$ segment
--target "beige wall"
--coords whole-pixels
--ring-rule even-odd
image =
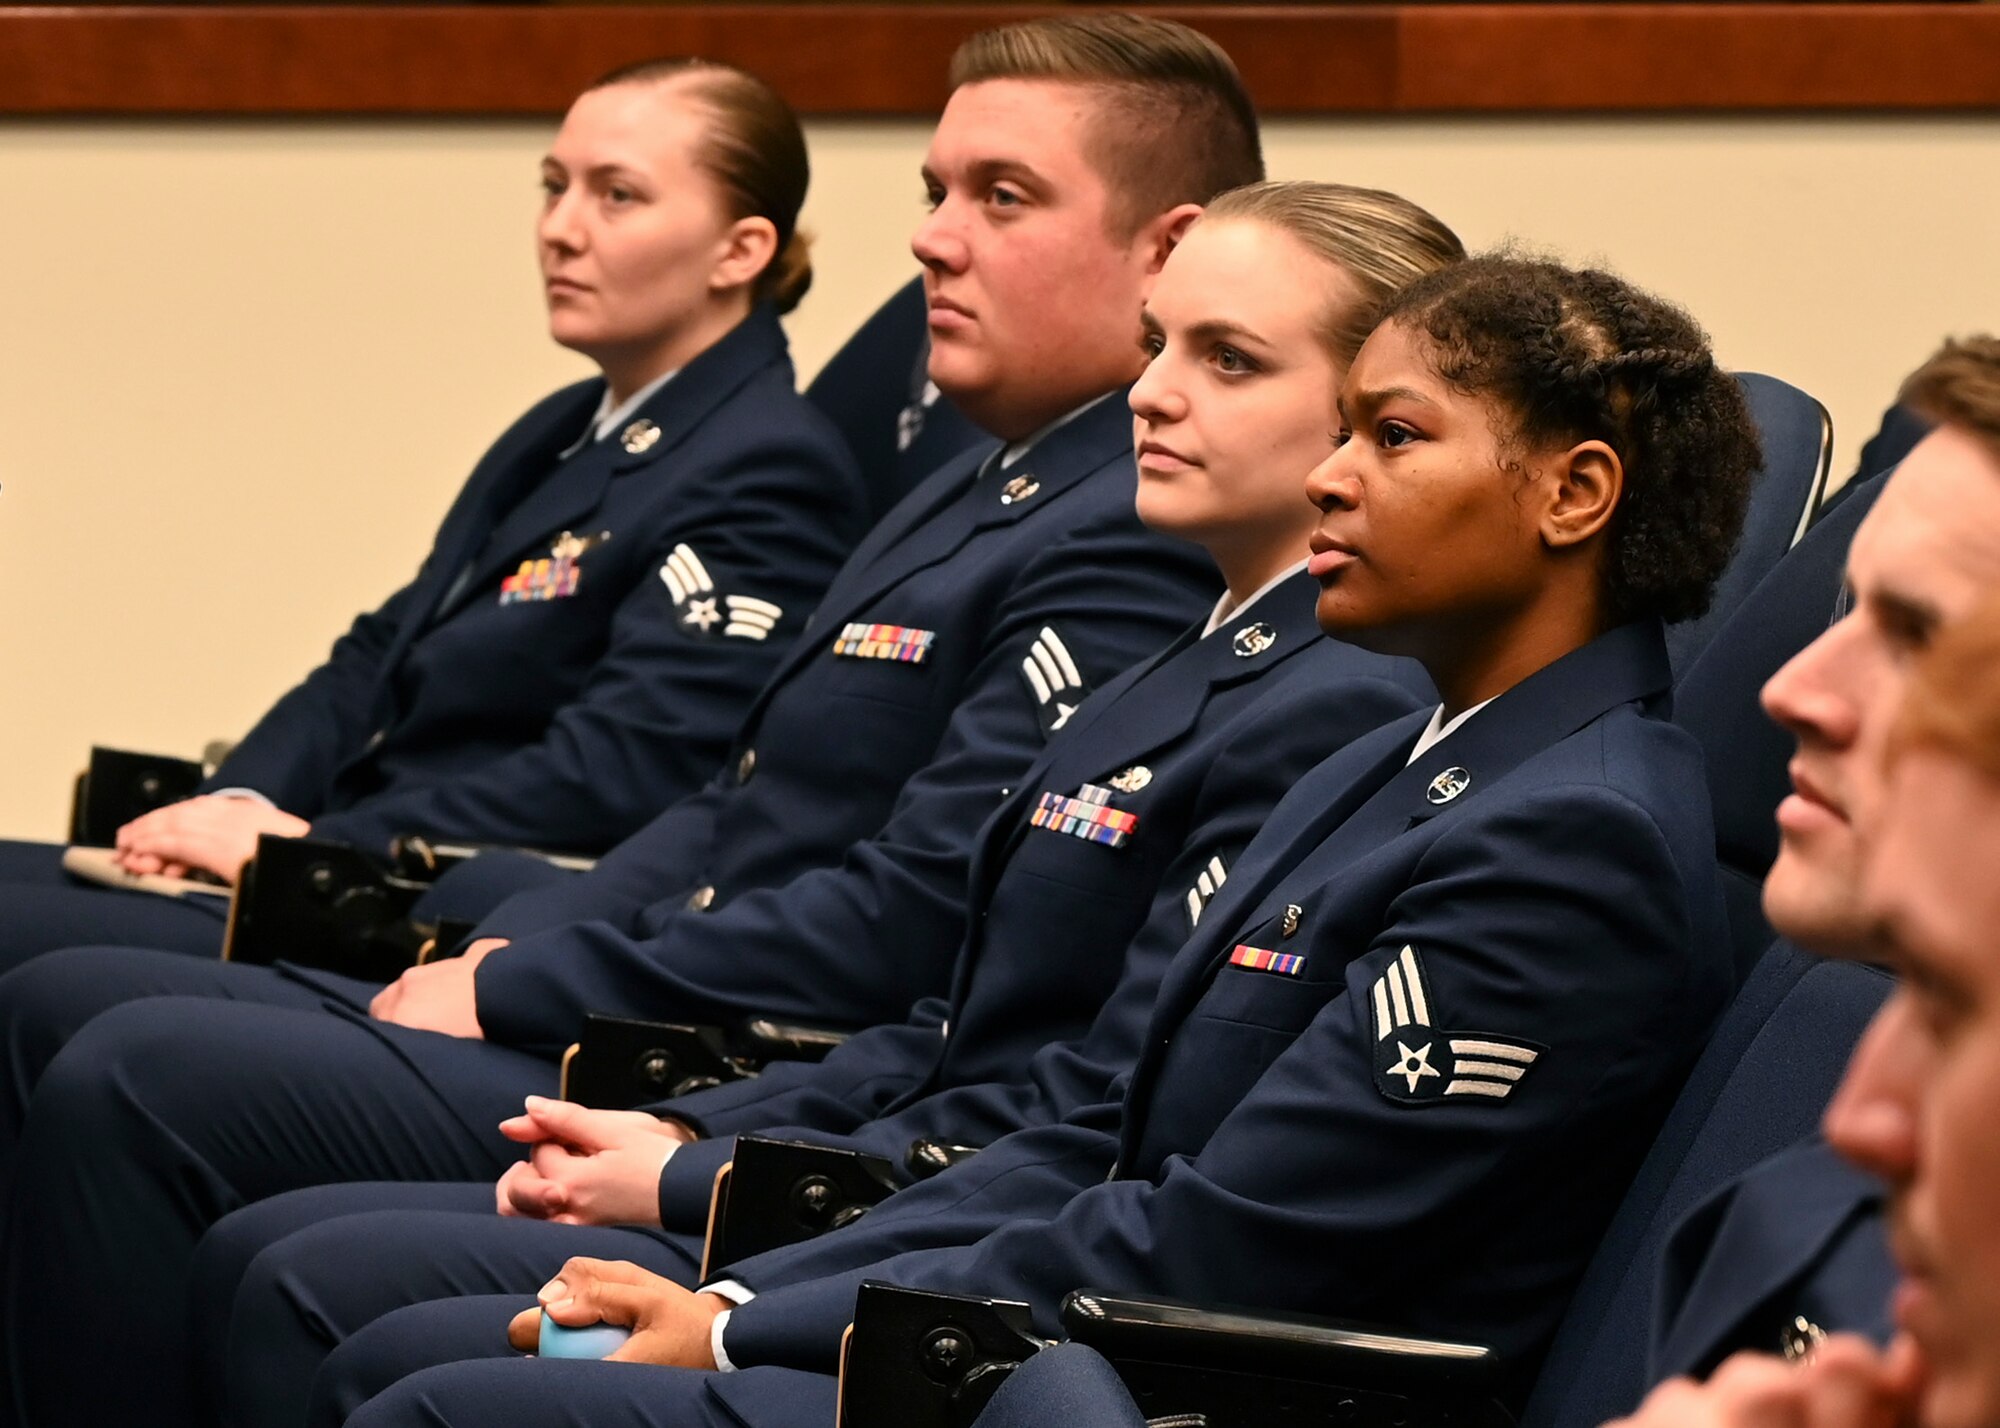
[[[486,443],[535,396],[585,369],[543,340],[528,241],[541,124],[0,124],[0,270],[9,282],[0,320],[0,671],[0,835],[56,837],[71,776],[90,741],[183,752],[242,729],[312,663],[354,610],[380,599],[413,569],[447,500]],[[1947,330],[2000,329],[2000,121],[1746,120],[1734,121],[1380,121],[1277,124],[1268,144],[1275,175],[1334,177],[1398,189],[1432,207],[1477,245],[1514,233],[1574,257],[1600,257],[1687,303],[1710,325],[1727,363],[1778,373],[1816,392],[1834,412],[1843,472],[1902,374]],[[922,125],[824,124],[813,128],[820,285],[792,325],[805,372],[913,268],[902,242],[917,212]]]

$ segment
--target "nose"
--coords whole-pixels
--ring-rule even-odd
[[[1894,1185],[1906,1183],[1916,1174],[1918,1146],[1917,1100],[1925,1081],[1925,1039],[1908,993],[1897,990],[1873,1019],[1857,1046],[1840,1085],[1822,1120],[1826,1140],[1851,1162]]]
[[[572,253],[582,250],[585,243],[583,226],[580,222],[579,184],[571,184],[560,193],[552,195],[545,204],[537,225],[537,237],[542,244],[559,252]]]
[[[926,269],[935,272],[958,272],[964,269],[968,252],[957,217],[953,200],[949,196],[933,208],[919,224],[912,237],[911,246],[913,254]]]
[[[1764,686],[1759,699],[1766,714],[1805,744],[1842,749],[1852,744],[1860,727],[1860,691],[1849,674],[1865,635],[1862,628],[1863,612],[1856,610],[1843,617],[1785,664]]]
[[[1135,416],[1149,423],[1157,424],[1175,421],[1185,416],[1187,403],[1179,384],[1174,380],[1173,365],[1168,354],[1164,350],[1145,367],[1128,395],[1128,403]]]
[[[1308,473],[1305,484],[1308,501],[1323,512],[1354,508],[1359,502],[1358,458],[1351,454],[1355,443],[1351,441],[1338,445]]]

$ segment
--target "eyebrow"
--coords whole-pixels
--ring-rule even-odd
[[[1046,188],[1046,182],[1036,170],[1022,161],[1006,158],[990,158],[975,161],[966,167],[966,176],[969,182],[981,184],[1005,180],[1012,180],[1039,190]],[[920,167],[921,178],[928,184],[943,186],[943,182],[933,168],[927,163]]]
[[[1431,398],[1415,389],[1404,386],[1393,386],[1384,388],[1363,390],[1352,394],[1351,406],[1373,409],[1391,400],[1400,399],[1435,408],[1438,404]],[[1338,407],[1343,413],[1350,409],[1349,394],[1343,392],[1338,399]]]
[[[1943,614],[1936,604],[1926,599],[1891,589],[1878,589],[1868,594],[1867,601],[1878,613],[1891,616],[1909,625],[1926,635],[1937,629],[1943,622]]]

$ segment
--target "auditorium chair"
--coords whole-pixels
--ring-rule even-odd
[[[1717,585],[1708,613],[1668,628],[1668,649],[1675,672],[1685,671],[1778,560],[1804,536],[1825,498],[1832,457],[1832,423],[1824,406],[1809,394],[1774,377],[1746,372],[1737,376],[1763,444],[1764,463],[1755,475],[1740,541]]]

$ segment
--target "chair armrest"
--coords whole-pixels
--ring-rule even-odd
[[[753,1018],[744,1023],[732,1041],[740,1057],[760,1063],[779,1060],[816,1062],[824,1059],[828,1053],[848,1039],[849,1033],[829,1028],[779,1022],[765,1018]]]
[[[1025,1304],[903,1288],[878,1281],[865,1281],[858,1292],[854,1317],[842,1354],[837,1428],[968,1428],[1013,1368],[1048,1344],[1035,1333]]]
[[[755,1076],[767,1062],[778,1060],[819,1060],[848,1036],[846,1032],[755,1018],[732,1029],[713,1025],[667,1023],[592,1015],[565,1068],[564,1097],[599,1108],[628,1108],[668,1099],[727,1082]]]
[[[224,959],[263,966],[281,960],[374,980],[391,980],[413,963],[431,930],[412,925],[407,915],[428,885],[391,875],[363,852],[344,844],[266,834],[259,837],[256,854],[239,875],[223,952]]]
[[[562,1097],[596,1108],[625,1109],[678,1096],[746,1077],[755,1071],[732,1057],[720,1028],[593,1015],[587,1016],[584,1034],[565,1061]]]
[[[117,830],[127,822],[157,808],[193,795],[206,773],[201,763],[190,760],[97,747],[92,748],[88,765],[74,789],[68,842],[78,846],[113,847]]]
[[[398,875],[424,882],[433,881],[456,865],[488,852],[511,852],[538,859],[566,871],[587,872],[595,866],[596,859],[512,845],[436,841],[419,834],[403,834],[391,840],[391,866]]]
[[[737,1136],[729,1176],[712,1207],[703,1264],[719,1268],[770,1250],[803,1241],[851,1222],[898,1189],[890,1161],[855,1151],[750,1135]]]
[[[1096,1350],[1112,1363],[1148,1418],[1200,1414],[1211,1428],[1244,1428],[1280,1421],[1397,1425],[1419,1428],[1505,1428],[1513,1419],[1497,1398],[1503,1387],[1501,1359],[1491,1347],[1430,1338],[1343,1320],[1223,1309],[1078,1290],[1062,1306],[1063,1325],[1072,1340]]]

